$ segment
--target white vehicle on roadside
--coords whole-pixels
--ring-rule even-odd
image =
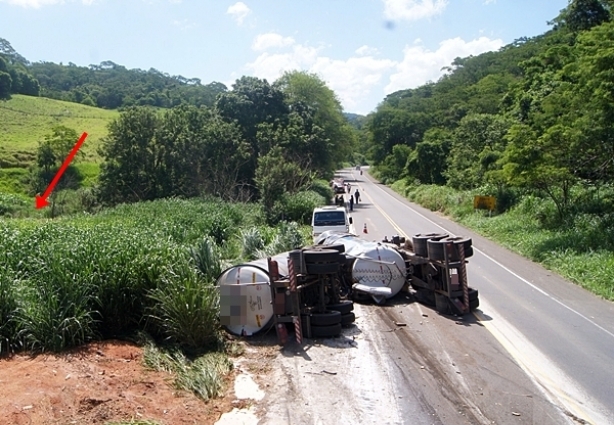
[[[325,206],[323,207],[315,208],[312,217],[312,235],[314,240],[321,234],[326,231],[350,232],[350,226],[353,222],[345,207],[331,206]]]

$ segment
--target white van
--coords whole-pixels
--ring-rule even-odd
[[[322,232],[330,230],[344,232],[350,232],[350,224],[352,224],[352,218],[348,216],[347,211],[344,207],[332,206],[325,206],[323,207],[315,208],[313,212],[312,221],[312,234],[314,241]]]

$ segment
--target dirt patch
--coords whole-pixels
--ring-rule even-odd
[[[0,359],[0,424],[60,425],[69,424],[104,424],[111,421],[130,420],[148,420],[163,424],[214,424],[222,414],[237,406],[232,385],[233,372],[228,378],[226,395],[222,398],[205,402],[192,394],[176,390],[172,384],[172,378],[168,373],[152,371],[142,365],[143,351],[141,347],[127,342],[117,341],[106,341],[57,355],[48,354],[35,356],[18,355],[8,359]]]

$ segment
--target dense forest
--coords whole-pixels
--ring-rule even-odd
[[[139,69],[129,69],[109,61],[87,67],[70,64],[66,65],[47,62],[30,62],[15,51],[7,40],[0,38],[0,99],[6,99],[12,94],[22,94],[45,97],[109,109],[142,105],[169,108],[184,104],[196,106],[213,106],[217,95],[228,90],[223,83],[213,82],[205,85],[197,78],[186,78],[182,76],[172,76],[152,68],[147,71]]]
[[[559,220],[569,216],[581,204],[586,205],[587,197],[612,184],[614,173],[614,26],[612,15],[614,2],[601,0],[571,0],[569,6],[550,22],[551,30],[537,37],[519,39],[495,52],[489,52],[475,57],[457,58],[439,81],[390,94],[368,118],[365,126],[368,138],[366,147],[380,177],[387,183],[404,178],[412,184],[446,185],[461,190],[473,190],[477,193],[498,195],[500,211],[510,207],[518,196],[529,193],[545,197],[555,203]]]

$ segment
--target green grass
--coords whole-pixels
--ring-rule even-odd
[[[162,348],[148,341],[145,346],[144,357],[144,365],[154,370],[170,372],[174,378],[174,386],[178,389],[191,392],[204,400],[221,396],[225,388],[224,377],[228,375],[234,366],[224,351],[212,351],[194,356],[189,358],[180,350],[175,347]]]
[[[62,125],[74,129],[78,133],[87,132],[88,136],[82,148],[85,155],[83,162],[99,162],[99,156],[96,152],[101,140],[107,133],[107,126],[110,121],[119,116],[119,112],[101,109],[84,105],[45,98],[20,95],[14,95],[9,101],[0,101],[0,168],[24,168],[31,164],[34,160],[38,142],[51,132],[51,128],[58,125]]]
[[[0,193],[13,194],[20,194],[25,195],[27,192],[27,188],[28,170],[25,168],[0,168]]]
[[[412,186],[403,181],[399,181],[390,186],[396,191],[409,199],[434,211],[441,212],[461,224],[523,256],[541,264],[577,284],[606,299],[614,301],[614,215],[608,207],[600,213],[577,213],[564,225],[556,227],[549,224],[556,210],[550,200],[526,196],[515,206],[505,213],[492,215],[484,211],[473,211],[473,196],[481,193],[459,192],[447,187],[429,186]]]

